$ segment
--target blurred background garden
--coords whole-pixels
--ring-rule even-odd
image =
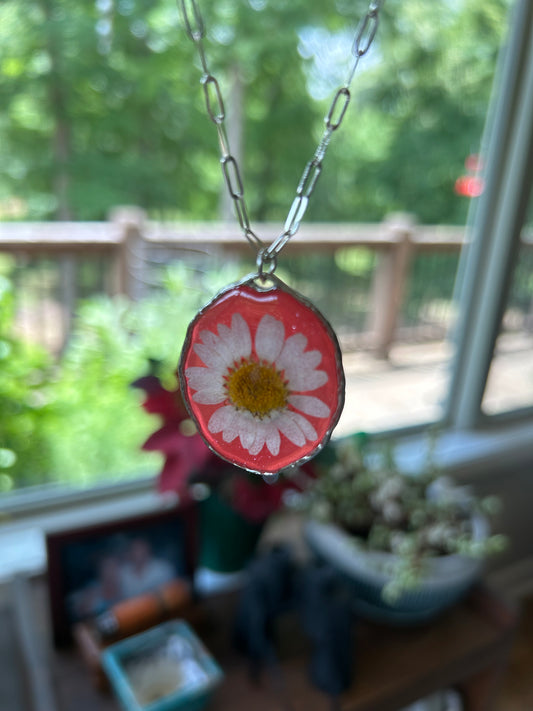
[[[243,249],[197,248],[186,242],[147,249],[134,241],[126,268],[136,267],[134,289],[120,285],[114,253],[99,248],[97,235],[105,232],[105,245],[114,244],[117,206],[138,206],[148,233],[178,225],[234,220],[223,189],[215,130],[206,117],[198,63],[182,26],[174,0],[6,0],[0,6],[0,360],[0,491],[48,483],[81,485],[146,475],[158,468],[158,455],[139,452],[139,446],[155,427],[130,383],[156,366],[165,383],[171,386],[185,329],[196,310],[219,289],[253,270],[254,256]],[[327,225],[320,248],[285,253],[280,261],[279,275],[317,303],[335,325],[346,353],[365,349],[380,251],[371,245],[390,214],[410,214],[415,224],[432,226],[430,245],[412,253],[398,317],[397,335],[412,340],[443,339],[453,323],[453,289],[470,201],[483,190],[483,156],[478,154],[500,47],[504,41],[510,0],[387,0],[376,45],[357,73],[348,116],[332,144],[308,213],[309,222]],[[347,72],[354,28],[366,9],[367,1],[323,3],[309,0],[207,0],[201,5],[209,28],[208,49],[213,73],[220,77],[227,108],[230,143],[241,163],[251,222],[283,224],[302,170],[322,132],[324,112]],[[514,278],[507,323],[518,330],[528,326],[533,292],[531,249],[526,246]],[[323,248],[336,226],[351,224],[352,239]],[[71,251],[60,248],[62,234]],[[230,223],[238,241],[239,227]]]

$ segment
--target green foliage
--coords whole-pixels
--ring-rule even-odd
[[[403,325],[419,324],[425,320],[443,323],[450,317],[451,300],[459,258],[459,254],[421,254],[416,255],[411,266],[407,290],[401,309]]]
[[[216,217],[223,182],[218,163],[216,132],[206,116],[195,52],[179,20],[175,0],[119,0],[113,3],[86,3],[75,0],[7,0],[0,4],[0,100],[4,108],[0,121],[0,210],[15,199],[22,201],[29,219],[60,217],[100,220],[116,204],[136,204],[156,214],[206,219]],[[496,54],[502,39],[509,0],[434,0],[387,0],[375,46],[356,74],[352,103],[341,130],[335,136],[309,211],[315,220],[377,220],[390,211],[412,211],[424,222],[463,223],[468,201],[455,195],[452,188],[468,154],[477,150],[491,86]],[[235,125],[244,145],[243,176],[252,219],[284,220],[305,163],[311,158],[333,90],[344,81],[349,55],[349,43],[337,54],[334,41],[345,40],[366,8],[366,2],[332,4],[304,1],[235,2],[201,2],[208,29],[208,63],[221,82],[230,125]],[[242,128],[236,117],[244,109]]]
[[[122,298],[94,297],[80,303],[68,347],[53,371],[42,353],[21,343],[1,338],[6,368],[0,371],[0,401],[2,416],[0,427],[0,485],[6,487],[6,480],[1,477],[5,467],[11,478],[8,483],[17,487],[50,481],[81,485],[145,474],[160,468],[160,455],[140,453],[141,444],[154,429],[154,420],[141,409],[138,390],[131,388],[131,383],[148,371],[150,361],[158,361],[160,374],[169,384],[173,378],[187,326],[200,306],[224,285],[236,279],[235,269],[230,266],[218,271],[198,272],[179,264],[165,270],[161,288],[136,303]],[[5,288],[0,306],[6,306],[12,290]],[[1,308],[2,323],[7,311]]]
[[[102,297],[89,300],[81,305],[77,316],[75,329],[69,346],[58,367],[55,379],[49,386],[54,408],[53,417],[49,420],[46,435],[52,454],[53,475],[56,481],[84,484],[108,478],[115,479],[121,475],[131,476],[142,467],[138,449],[150,430],[150,425],[140,407],[137,393],[130,388],[130,383],[146,368],[142,352],[123,325],[128,304],[120,299],[112,300]]]
[[[278,271],[281,277],[303,294],[312,295],[313,301],[327,317],[338,333],[353,333],[365,330],[368,312],[373,258],[367,251],[356,249],[338,250],[335,254],[319,253],[297,256],[283,256]]]
[[[12,285],[8,277],[9,267],[7,260],[0,260],[0,492],[11,489],[15,485],[20,486],[48,481],[51,477],[51,453],[44,432],[51,414],[47,389],[47,382],[51,367],[51,360],[44,350],[27,343],[13,333],[14,302]]]
[[[375,266],[376,258],[375,252],[365,247],[351,247],[338,250],[335,254],[335,263],[340,269],[355,277],[365,277],[369,278],[373,271]]]
[[[313,215],[325,210],[339,220],[350,214],[358,221],[377,221],[389,212],[413,212],[422,223],[464,224],[469,201],[454,194],[454,181],[465,171],[464,162],[469,154],[478,150],[488,104],[497,54],[507,22],[506,16],[511,3],[507,0],[449,2],[442,0],[431,2],[388,0],[378,35],[378,57],[354,85],[355,118],[349,127],[331,146],[335,177],[326,177],[336,181],[330,189],[320,193],[320,200],[328,202],[313,210]]]

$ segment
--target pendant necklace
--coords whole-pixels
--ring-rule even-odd
[[[244,190],[237,161],[231,153],[224,125],[225,111],[219,83],[209,70],[204,49],[205,25],[196,0],[178,0],[187,34],[197,47],[203,73],[201,81],[208,115],[217,128],[223,174],[243,234],[256,252],[257,272],[226,288],[200,310],[189,326],[183,346],[178,370],[182,395],[190,415],[207,445],[224,460],[262,476],[275,475],[284,469],[307,461],[325,446],[343,410],[345,381],[341,353],[336,335],[326,319],[311,302],[284,284],[275,274],[278,254],[298,230],[322,170],[322,164],[332,135],[341,125],[351,96],[349,88],[360,59],[367,53],[375,37],[382,0],[372,0],[356,31],[352,49],[353,59],[347,80],[336,92],[325,118],[325,129],[312,158],[305,166],[282,232],[271,244],[266,245],[251,228],[244,198]]]

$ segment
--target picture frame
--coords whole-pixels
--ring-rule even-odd
[[[197,555],[197,512],[194,504],[173,506],[160,511],[116,519],[76,528],[47,533],[46,538],[49,601],[53,641],[56,648],[72,643],[72,627],[109,609],[116,603],[152,590],[172,579],[182,578],[192,584]],[[137,573],[141,562],[143,566],[141,575],[132,575],[133,565]]]

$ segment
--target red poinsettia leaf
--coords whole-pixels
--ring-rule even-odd
[[[215,456],[207,446],[199,435],[185,438],[183,452],[188,461],[190,475],[205,468],[206,464]]]
[[[146,451],[160,451],[166,454],[178,453],[182,451],[184,436],[180,434],[179,427],[173,423],[167,423],[150,435],[141,448]]]
[[[143,407],[148,413],[161,415],[165,419],[179,421],[189,417],[185,408],[179,391],[169,391],[162,388],[148,393],[146,398],[143,403]]]
[[[233,490],[233,504],[235,509],[242,515],[249,520],[256,522],[264,521],[275,511],[281,506],[283,493],[286,488],[285,482],[282,480],[272,484],[269,484],[256,477],[253,479],[247,476],[240,476],[235,479]]]
[[[161,383],[159,378],[154,375],[147,375],[136,379],[136,380],[131,383],[131,387],[139,388],[148,392],[154,389],[161,388]]]
[[[146,451],[160,451],[167,455],[174,454],[182,454],[190,457],[191,460],[199,460],[204,461],[204,451],[210,452],[198,435],[187,436],[181,432],[179,424],[172,422],[167,422],[160,428],[150,435],[141,448]]]
[[[159,379],[154,375],[148,375],[137,379],[130,385],[145,391],[146,397],[142,404],[145,411],[151,414],[158,414],[162,416],[164,420],[171,420],[179,422],[188,417],[179,388],[171,391],[163,387]]]
[[[149,375],[138,379],[132,385],[146,391],[146,398],[142,406],[147,412],[160,415],[165,423],[147,439],[142,448],[147,451],[161,451],[165,456],[165,462],[158,481],[159,492],[176,492],[183,498],[188,498],[190,484],[200,481],[220,490],[219,485],[225,482],[230,485],[225,489],[232,507],[250,521],[261,522],[281,506],[283,493],[287,488],[295,486],[294,482],[281,478],[273,484],[266,483],[262,478],[246,474],[238,468],[230,466],[214,454],[196,432],[186,412],[180,390],[170,391],[163,387],[157,376]]]
[[[172,491],[182,495],[186,492],[189,473],[189,464],[186,458],[180,455],[172,455],[166,457],[164,465],[159,477],[158,484],[158,490],[162,493]]]

